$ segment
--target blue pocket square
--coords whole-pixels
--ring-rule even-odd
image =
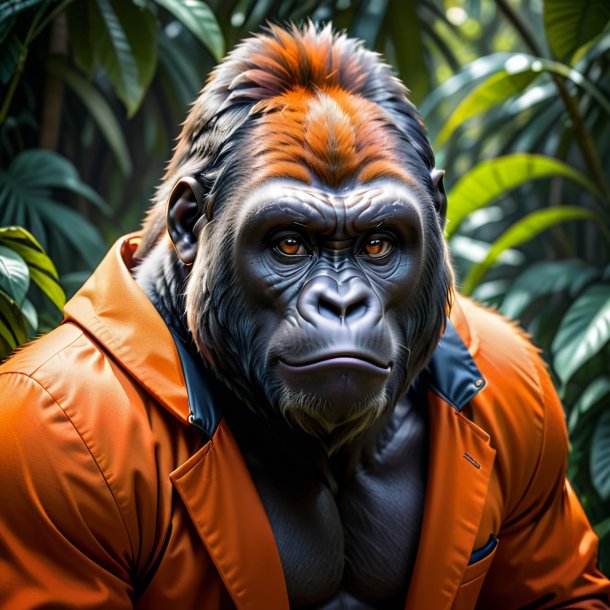
[[[473,551],[470,557],[469,565],[473,564],[483,559],[491,553],[495,548],[498,543],[498,538],[492,533],[487,543],[482,547]]]

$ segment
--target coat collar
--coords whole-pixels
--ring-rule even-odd
[[[452,322],[448,319],[445,331],[433,354],[432,358],[421,376],[424,383],[437,395],[454,408],[459,411],[479,393],[485,386],[485,381],[478,368],[467,346],[458,333]]]
[[[178,419],[186,423],[189,416],[189,408],[185,377],[177,350],[172,347],[174,343],[170,331],[146,295],[135,281],[130,271],[135,265],[134,254],[141,240],[136,233],[124,237],[112,247],[93,274],[64,308],[65,322],[73,322],[80,326],[108,351],[146,390],[152,396]]]
[[[172,483],[181,497],[199,534],[239,610],[254,610],[265,599],[267,607],[288,610],[288,600],[278,552],[264,509],[236,443],[221,416],[222,405],[218,405],[199,369],[200,365],[179,338],[173,335],[130,273],[139,239],[137,235],[130,235],[113,247],[96,271],[65,308],[66,321],[76,323],[95,338],[156,400],[183,422],[194,424],[204,432],[208,440],[200,450],[171,474]],[[462,408],[483,388],[484,382],[472,357],[478,346],[477,338],[471,331],[457,302],[449,323],[429,365],[418,381],[428,387],[430,446],[425,511],[419,548],[406,607],[410,610],[422,608],[450,609],[472,550],[484,504],[495,454],[485,433],[461,413]]]

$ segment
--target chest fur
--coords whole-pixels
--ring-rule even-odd
[[[269,519],[280,555],[292,608],[351,608],[402,607],[416,555],[425,494],[426,446],[425,422],[421,412],[405,404],[398,407],[386,428],[376,441],[374,449],[363,453],[352,467],[331,482],[321,473],[317,476],[288,466],[277,468],[246,454],[247,461]]]

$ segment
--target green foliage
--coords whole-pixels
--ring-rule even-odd
[[[554,339],[552,346],[554,368],[559,378],[563,384],[567,384],[574,374],[582,368],[588,361],[596,356],[610,341],[610,286],[606,284],[594,284],[586,289],[571,305],[563,319]]]
[[[557,207],[555,208],[547,208],[531,212],[511,225],[492,243],[483,260],[473,265],[464,280],[462,286],[462,293],[469,295],[478,284],[486,273],[496,262],[502,253],[508,249],[517,247],[529,241],[551,227],[570,221],[579,220],[592,220],[598,217],[591,211],[575,207]]]
[[[591,460],[590,465],[592,481],[601,498],[606,501],[610,499],[610,410],[606,410],[599,419],[593,435],[591,451]]]
[[[452,174],[459,176],[448,192],[449,210],[447,233],[457,261],[462,289],[520,321],[544,350],[564,402],[572,446],[569,473],[602,540],[601,557],[603,565],[610,566],[610,453],[610,381],[607,364],[610,359],[610,226],[610,191],[607,184],[610,105],[608,83],[610,34],[600,35],[607,26],[610,14],[607,3],[592,1],[543,0],[544,14],[530,15],[533,26],[545,24],[546,42],[530,36],[528,24],[514,4],[503,2],[496,5],[506,23],[522,40],[507,53],[494,53],[476,59],[432,92],[421,108],[432,115],[429,120],[450,180]],[[480,255],[464,255],[465,244],[477,244]]]
[[[28,149],[15,156],[6,170],[0,170],[0,202],[2,206],[0,217],[0,225],[24,225],[35,228],[42,245],[50,247],[54,258],[71,257],[75,253],[89,264],[94,265],[105,248],[98,231],[84,218],[71,208],[63,204],[53,195],[54,189],[61,189],[82,196],[103,210],[107,207],[104,201],[88,185],[81,181],[74,166],[65,158],[53,152],[39,149]]]
[[[544,24],[551,49],[556,57],[567,62],[578,48],[589,42],[602,31],[610,19],[610,6],[606,0],[581,0],[576,2],[572,0],[547,0],[544,4]]]
[[[131,2],[122,2],[118,0],[95,0],[88,2],[74,2],[68,6],[67,15],[70,27],[71,43],[76,60],[91,79],[99,65],[103,66],[117,95],[127,107],[128,116],[132,116],[138,108],[154,74],[156,63],[156,27],[154,15],[150,11]]]
[[[504,67],[483,82],[474,89],[462,100],[446,122],[437,137],[437,143],[440,147],[449,139],[456,129],[473,117],[485,112],[505,101],[512,96],[521,91],[540,75],[539,74],[520,65],[515,68],[511,68],[511,61],[516,57],[512,57],[504,63]]]
[[[49,72],[61,78],[74,93],[87,111],[90,117],[95,123],[110,148],[123,175],[128,176],[132,170],[132,163],[128,146],[120,124],[110,105],[102,94],[89,80],[76,70],[68,65],[49,62]]]
[[[51,260],[46,254],[40,243],[25,229],[18,227],[0,228],[0,358],[5,357],[13,349],[24,342],[38,330],[38,318],[36,310],[27,296],[30,292],[32,282],[50,301],[59,311],[64,307],[65,295],[59,282],[57,272]]]
[[[157,3],[171,13],[207,47],[217,61],[221,60],[225,53],[225,45],[224,38],[213,12],[205,3],[198,0],[156,0]]]
[[[469,92],[459,103],[443,126],[436,139],[438,146],[442,145],[449,139],[456,129],[474,117],[500,105],[512,97],[523,93],[537,80],[554,74],[570,80],[576,85],[586,90],[610,117],[610,104],[604,94],[596,88],[583,73],[557,62],[521,53],[515,53],[509,55],[502,64],[496,65],[495,71],[491,75]],[[547,77],[543,82],[549,82]],[[534,102],[539,103],[539,98]]]
[[[451,205],[448,211],[447,235],[449,239],[469,215],[495,201],[515,188],[522,185],[529,185],[532,181],[553,176],[561,176],[580,183],[593,193],[597,192],[595,185],[582,174],[565,163],[549,157],[523,153],[515,153],[487,161],[482,161],[460,179],[449,191],[448,196]]]

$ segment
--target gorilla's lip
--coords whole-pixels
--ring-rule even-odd
[[[308,371],[323,367],[353,368],[371,371],[388,373],[392,367],[392,362],[385,363],[369,355],[341,353],[342,354],[329,354],[305,361],[299,362],[290,362],[280,359],[280,364],[290,370]]]

